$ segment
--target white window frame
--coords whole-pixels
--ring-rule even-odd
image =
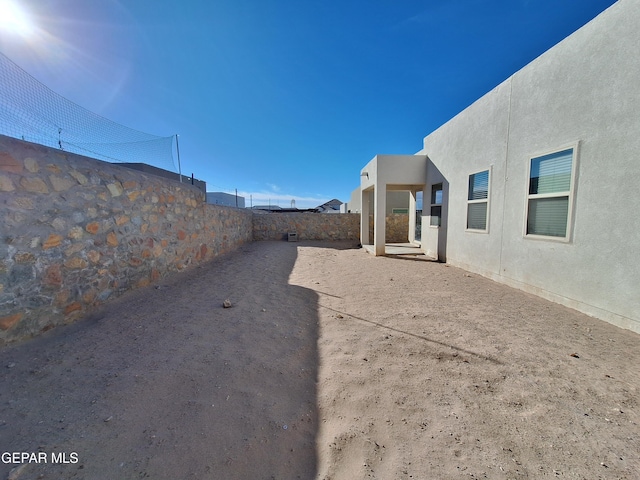
[[[465,230],[466,232],[487,234],[489,233],[490,217],[490,208],[492,173],[492,166],[489,166],[488,168],[471,173],[469,175],[467,178],[467,200],[466,221],[465,225],[468,225],[468,208],[469,204],[485,203],[487,204],[486,213],[486,229],[478,229],[470,228],[467,226]],[[488,173],[487,199],[469,200],[469,184],[468,182],[471,176],[474,175],[485,172],[489,172]]]
[[[430,203],[430,211],[429,209],[430,219],[429,224],[430,228],[440,228],[442,221],[442,209],[444,198],[444,183],[442,182],[431,184],[430,201],[434,201],[434,192],[439,190],[443,193],[441,193],[441,203]],[[433,207],[440,207],[440,212],[439,221],[437,225],[432,224],[432,220],[433,214],[432,216]],[[433,188],[437,186],[441,187],[438,189]]]
[[[573,227],[573,218],[574,202],[579,155],[579,142],[575,142],[561,147],[534,155],[529,158],[526,176],[526,193],[523,231],[523,235],[525,239],[550,241],[564,243],[569,243],[572,241]],[[570,180],[570,187],[568,191],[548,193],[546,194],[529,194],[530,188],[531,168],[533,160],[549,155],[561,152],[570,149],[572,150],[572,158]],[[545,198],[558,198],[561,197],[568,197],[567,225],[564,237],[532,234],[527,233],[530,200]]]

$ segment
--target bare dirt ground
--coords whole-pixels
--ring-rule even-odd
[[[366,479],[519,479],[523,478],[640,479],[640,336],[456,268],[422,259],[374,257],[348,244],[260,242],[148,288],[129,293],[73,325],[55,329],[38,338],[0,349],[0,451],[32,453],[41,463],[0,463],[0,479]],[[232,308],[221,307],[226,298],[232,302]]]

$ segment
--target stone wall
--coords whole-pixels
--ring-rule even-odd
[[[385,233],[385,243],[404,243],[408,242],[409,216],[408,214],[391,214],[386,216]],[[374,219],[373,215],[369,215],[369,238],[374,239]]]
[[[130,289],[147,285],[166,275],[207,260],[252,240],[252,213],[246,210],[205,204],[202,192],[191,186],[103,162],[6,137],[0,135],[0,343],[37,334],[58,324],[73,321],[95,306]]]
[[[286,240],[289,232],[296,232],[299,240],[348,240],[359,241],[360,214],[341,214],[303,213],[294,212],[290,213],[257,212],[253,213],[253,240]]]

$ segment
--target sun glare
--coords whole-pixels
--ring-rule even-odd
[[[19,35],[23,37],[29,37],[35,30],[34,26],[27,12],[13,0],[0,0],[0,30],[2,30]]]

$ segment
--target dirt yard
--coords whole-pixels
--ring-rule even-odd
[[[55,329],[38,338],[0,349],[0,479],[310,479],[324,480],[383,479],[640,479],[640,336],[467,272],[423,259],[375,257],[349,244],[258,242],[217,260],[122,297],[75,324]],[[12,452],[27,454],[31,463],[14,463]],[[222,308],[228,298],[232,308]]]

